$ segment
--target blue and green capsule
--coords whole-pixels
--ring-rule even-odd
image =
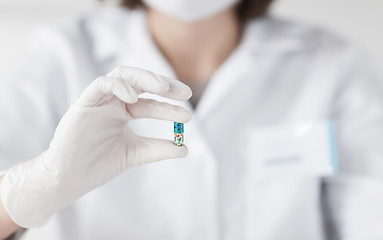
[[[184,142],[184,123],[182,123],[174,122],[174,143],[178,146],[182,146]]]

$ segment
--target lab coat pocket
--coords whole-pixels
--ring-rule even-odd
[[[333,122],[328,120],[320,120],[294,124],[286,124],[249,129],[247,133],[247,138],[244,144],[248,166],[251,172],[251,177],[254,181],[288,177],[319,177],[331,175],[336,172],[336,148],[334,128]]]
[[[322,231],[322,223],[320,205],[321,177],[331,175],[336,172],[336,160],[334,128],[332,121],[321,120],[294,124],[286,124],[248,128],[242,146],[246,161],[247,178],[246,193],[246,239],[304,239],[323,240]]]

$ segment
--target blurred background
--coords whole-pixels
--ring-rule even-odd
[[[344,38],[357,44],[367,52],[373,60],[382,77],[383,75],[383,30],[382,26],[383,22],[383,0],[277,0],[272,9],[273,14],[285,18],[300,21],[327,29]],[[101,8],[116,4],[116,1],[107,0],[103,2],[95,0],[68,0],[64,1],[56,0],[0,0],[0,79],[14,66],[26,50],[30,38],[39,26],[46,24],[53,24],[61,19],[68,18],[91,12],[99,11]]]
[[[368,53],[374,62],[383,79],[383,0],[277,0],[273,6],[272,13],[283,18],[303,22],[307,24],[318,26],[328,30],[358,45]],[[0,81],[15,66],[27,49],[29,40],[34,33],[40,26],[48,24],[53,24],[63,19],[77,16],[88,13],[100,11],[103,7],[110,7],[116,4],[116,1],[106,0],[102,2],[95,0],[68,0],[64,1],[54,0],[0,0]],[[36,235],[34,239],[48,239],[49,232],[40,233],[36,231]]]

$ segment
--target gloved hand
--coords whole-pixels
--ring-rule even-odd
[[[26,228],[37,227],[43,225],[53,213],[62,208],[69,205],[86,193],[97,187],[102,185],[131,167],[145,163],[171,158],[177,158],[187,156],[187,146],[176,146],[172,141],[140,137],[132,132],[127,125],[128,121],[139,118],[150,118],[180,122],[188,122],[191,118],[190,112],[181,107],[146,99],[138,98],[138,94],[148,92],[172,99],[184,101],[191,97],[191,89],[179,81],[139,69],[128,67],[118,67],[104,77],[99,77],[86,88],[77,102],[64,115],[57,128],[48,150],[32,160],[22,163],[11,168],[6,172],[0,190],[3,203],[8,213],[15,223]]]

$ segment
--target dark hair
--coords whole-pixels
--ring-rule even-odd
[[[238,18],[240,21],[245,22],[251,19],[264,15],[268,11],[269,7],[273,1],[274,0],[241,0],[237,8],[237,14]],[[121,5],[130,9],[133,9],[144,6],[143,2],[140,0],[121,0]]]

